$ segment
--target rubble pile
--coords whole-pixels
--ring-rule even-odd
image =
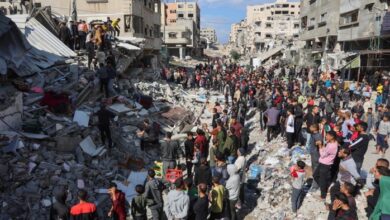
[[[161,82],[154,68],[144,69],[130,68],[131,64],[142,51],[129,52],[126,48],[130,46],[123,43],[115,48],[113,53],[118,61],[117,70],[120,76],[113,86],[112,97],[103,99],[103,94],[99,91],[98,80],[94,72],[85,67],[87,59],[85,55],[69,58],[61,58],[61,62],[57,63],[52,62],[50,55],[41,52],[35,56],[41,59],[33,59],[29,55],[21,58],[26,62],[39,67],[28,70],[23,65],[12,67],[14,75],[8,74],[4,81],[0,81],[2,87],[0,98],[0,219],[28,219],[35,220],[48,219],[50,205],[55,202],[54,193],[57,188],[65,188],[70,192],[66,203],[74,205],[77,201],[76,194],[79,189],[87,189],[91,201],[95,201],[101,217],[106,216],[110,205],[107,187],[111,181],[117,182],[119,189],[125,192],[129,202],[134,194],[134,184],[142,183],[146,176],[144,170],[150,168],[160,158],[158,145],[141,151],[137,132],[146,117],[160,129],[158,140],[168,131],[175,131],[177,138],[182,138],[183,134],[193,128],[204,109],[204,103],[196,101],[197,95],[185,92],[182,87]],[[95,113],[99,110],[102,100],[115,116],[111,128],[114,147],[110,151],[101,141]],[[20,34],[13,23],[8,19],[0,17],[14,27],[12,31],[16,36]],[[49,60],[51,65],[41,65]],[[43,26],[34,21],[33,25]],[[51,50],[56,51],[54,45]],[[138,46],[143,46],[141,41]],[[44,58],[41,54],[48,55]],[[33,47],[26,43],[27,47]]]
[[[261,132],[259,126],[259,114],[256,114],[254,118],[248,121],[249,126],[252,131],[250,135],[250,144],[254,146],[252,152],[247,157],[249,169],[248,174],[248,207],[242,211],[248,213],[244,219],[278,219],[282,220],[287,219],[314,220],[325,220],[328,216],[328,212],[322,202],[315,196],[320,194],[318,193],[306,195],[302,205],[298,212],[298,216],[294,215],[291,210],[291,194],[292,190],[290,172],[290,168],[297,160],[301,160],[305,162],[307,166],[305,169],[307,178],[311,178],[312,174],[310,156],[299,146],[294,147],[291,151],[287,149],[286,141],[280,136],[269,143],[265,143],[260,140],[266,140],[265,136],[266,132]],[[357,195],[356,200],[359,219],[366,219],[364,209],[367,203],[364,195]],[[255,180],[251,179],[251,166],[258,165],[261,173]],[[256,190],[251,189],[256,187]]]

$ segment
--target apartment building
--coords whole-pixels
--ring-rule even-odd
[[[245,19],[237,23],[232,24],[231,29],[229,43],[230,45],[241,53],[245,53],[248,52],[248,47],[246,46],[250,45],[251,47],[251,44],[248,44],[249,33],[248,32],[247,20]]]
[[[120,17],[121,21],[120,24],[121,33],[120,37],[130,37],[145,38],[145,50],[157,53],[161,48],[161,43],[162,45],[160,34],[161,21],[160,0],[84,0],[82,1],[75,1],[79,20],[80,19],[88,21],[86,22],[97,20],[106,21],[108,16],[113,20]],[[70,1],[56,0],[36,0],[35,3],[41,3],[42,6],[51,6],[52,11],[62,15],[69,16],[71,15],[72,8]]]
[[[215,29],[211,28],[202,28],[200,32],[200,34],[201,38],[205,38],[211,43],[216,43],[217,41],[217,37]]]
[[[182,60],[186,55],[192,56],[201,54],[202,49],[200,46],[200,9],[197,2],[183,1],[177,1],[169,3],[161,3],[161,20],[163,36],[163,40],[164,44],[167,48],[168,54],[180,57]]]
[[[248,32],[247,47],[250,52],[257,53],[269,49],[271,45],[275,44],[276,41],[282,41],[296,39],[298,38],[300,29],[300,2],[289,2],[286,0],[276,0],[276,2],[267,4],[253,5],[247,6],[247,14],[246,16]]]
[[[332,51],[336,45],[338,32],[339,20],[340,0],[301,0],[301,30],[300,39],[306,42],[305,48],[310,49],[313,53],[318,52],[319,55],[325,48],[327,43],[327,49],[325,50]]]
[[[342,50],[348,52],[357,52],[361,59],[361,65],[365,71],[383,67],[390,68],[388,64],[390,61],[390,31],[385,25],[390,21],[388,9],[388,4],[390,1],[376,0],[358,1],[360,0],[340,0],[340,14],[338,34],[338,41]]]

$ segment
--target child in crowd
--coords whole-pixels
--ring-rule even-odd
[[[389,117],[388,115],[384,115],[383,119],[380,122],[377,131],[377,145],[376,154],[381,154],[383,158],[385,154],[389,146],[388,143],[388,138],[390,134],[390,124]]]
[[[144,195],[143,194],[145,190],[143,185],[136,185],[135,190],[137,193],[137,195],[132,199],[131,206],[131,213],[134,220],[145,220],[147,219],[146,212],[146,199]]]
[[[298,210],[301,205],[302,202],[303,186],[305,182],[305,171],[304,169],[306,165],[303,161],[297,161],[296,165],[293,166],[291,171],[292,181],[292,197],[291,195],[292,211],[296,214]]]

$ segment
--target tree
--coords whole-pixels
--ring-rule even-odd
[[[242,54],[240,54],[236,51],[235,50],[231,50],[230,55],[235,61],[238,61],[240,59],[241,55]]]

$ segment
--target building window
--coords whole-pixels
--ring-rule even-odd
[[[295,5],[291,5],[291,8],[295,8]]]
[[[144,30],[144,35],[147,36],[148,34],[148,28],[146,26]]]
[[[299,24],[294,24],[294,28],[297,29],[299,28]]]
[[[168,37],[173,39],[177,38],[177,33],[175,32],[170,32],[168,35]]]
[[[347,25],[352,24],[358,22],[359,10],[356,10],[346,13],[340,15],[340,25]]]
[[[192,4],[188,4],[188,6],[186,7],[190,8],[194,8],[194,5]]]
[[[270,23],[266,23],[266,28],[272,28],[272,24]]]
[[[275,14],[281,14],[281,11],[275,11]]]
[[[264,8],[260,8],[260,11],[264,11]]]
[[[184,16],[184,14],[178,14],[178,18],[183,18]]]
[[[309,1],[310,5],[314,4],[316,1],[317,0],[311,0]]]
[[[176,23],[176,20],[174,19],[170,19],[170,23]]]
[[[155,23],[154,28],[154,37],[157,38],[158,38],[163,35],[161,33],[160,30],[161,29],[160,25],[156,25]]]
[[[171,15],[172,14],[175,14],[176,12],[176,10],[170,10]]]
[[[290,12],[286,11],[282,11],[282,14],[288,14]]]
[[[183,8],[183,4],[178,4],[178,8]]]
[[[144,5],[146,8],[147,4],[147,0],[144,0]]]
[[[321,14],[320,18],[320,22],[326,21],[327,16],[327,12],[326,12],[322,14]]]
[[[188,16],[189,18],[193,18],[194,16],[194,14],[193,13],[189,13]]]
[[[370,3],[370,4],[365,5],[365,9],[367,9],[370,13],[373,9],[374,3]]]
[[[291,15],[294,15],[296,13],[294,12],[290,12]]]
[[[289,4],[283,4],[283,6],[281,7],[285,8],[289,8]]]
[[[261,27],[261,21],[256,21],[255,24],[257,27]]]
[[[272,38],[272,35],[271,34],[267,34],[266,33],[265,38]]]

